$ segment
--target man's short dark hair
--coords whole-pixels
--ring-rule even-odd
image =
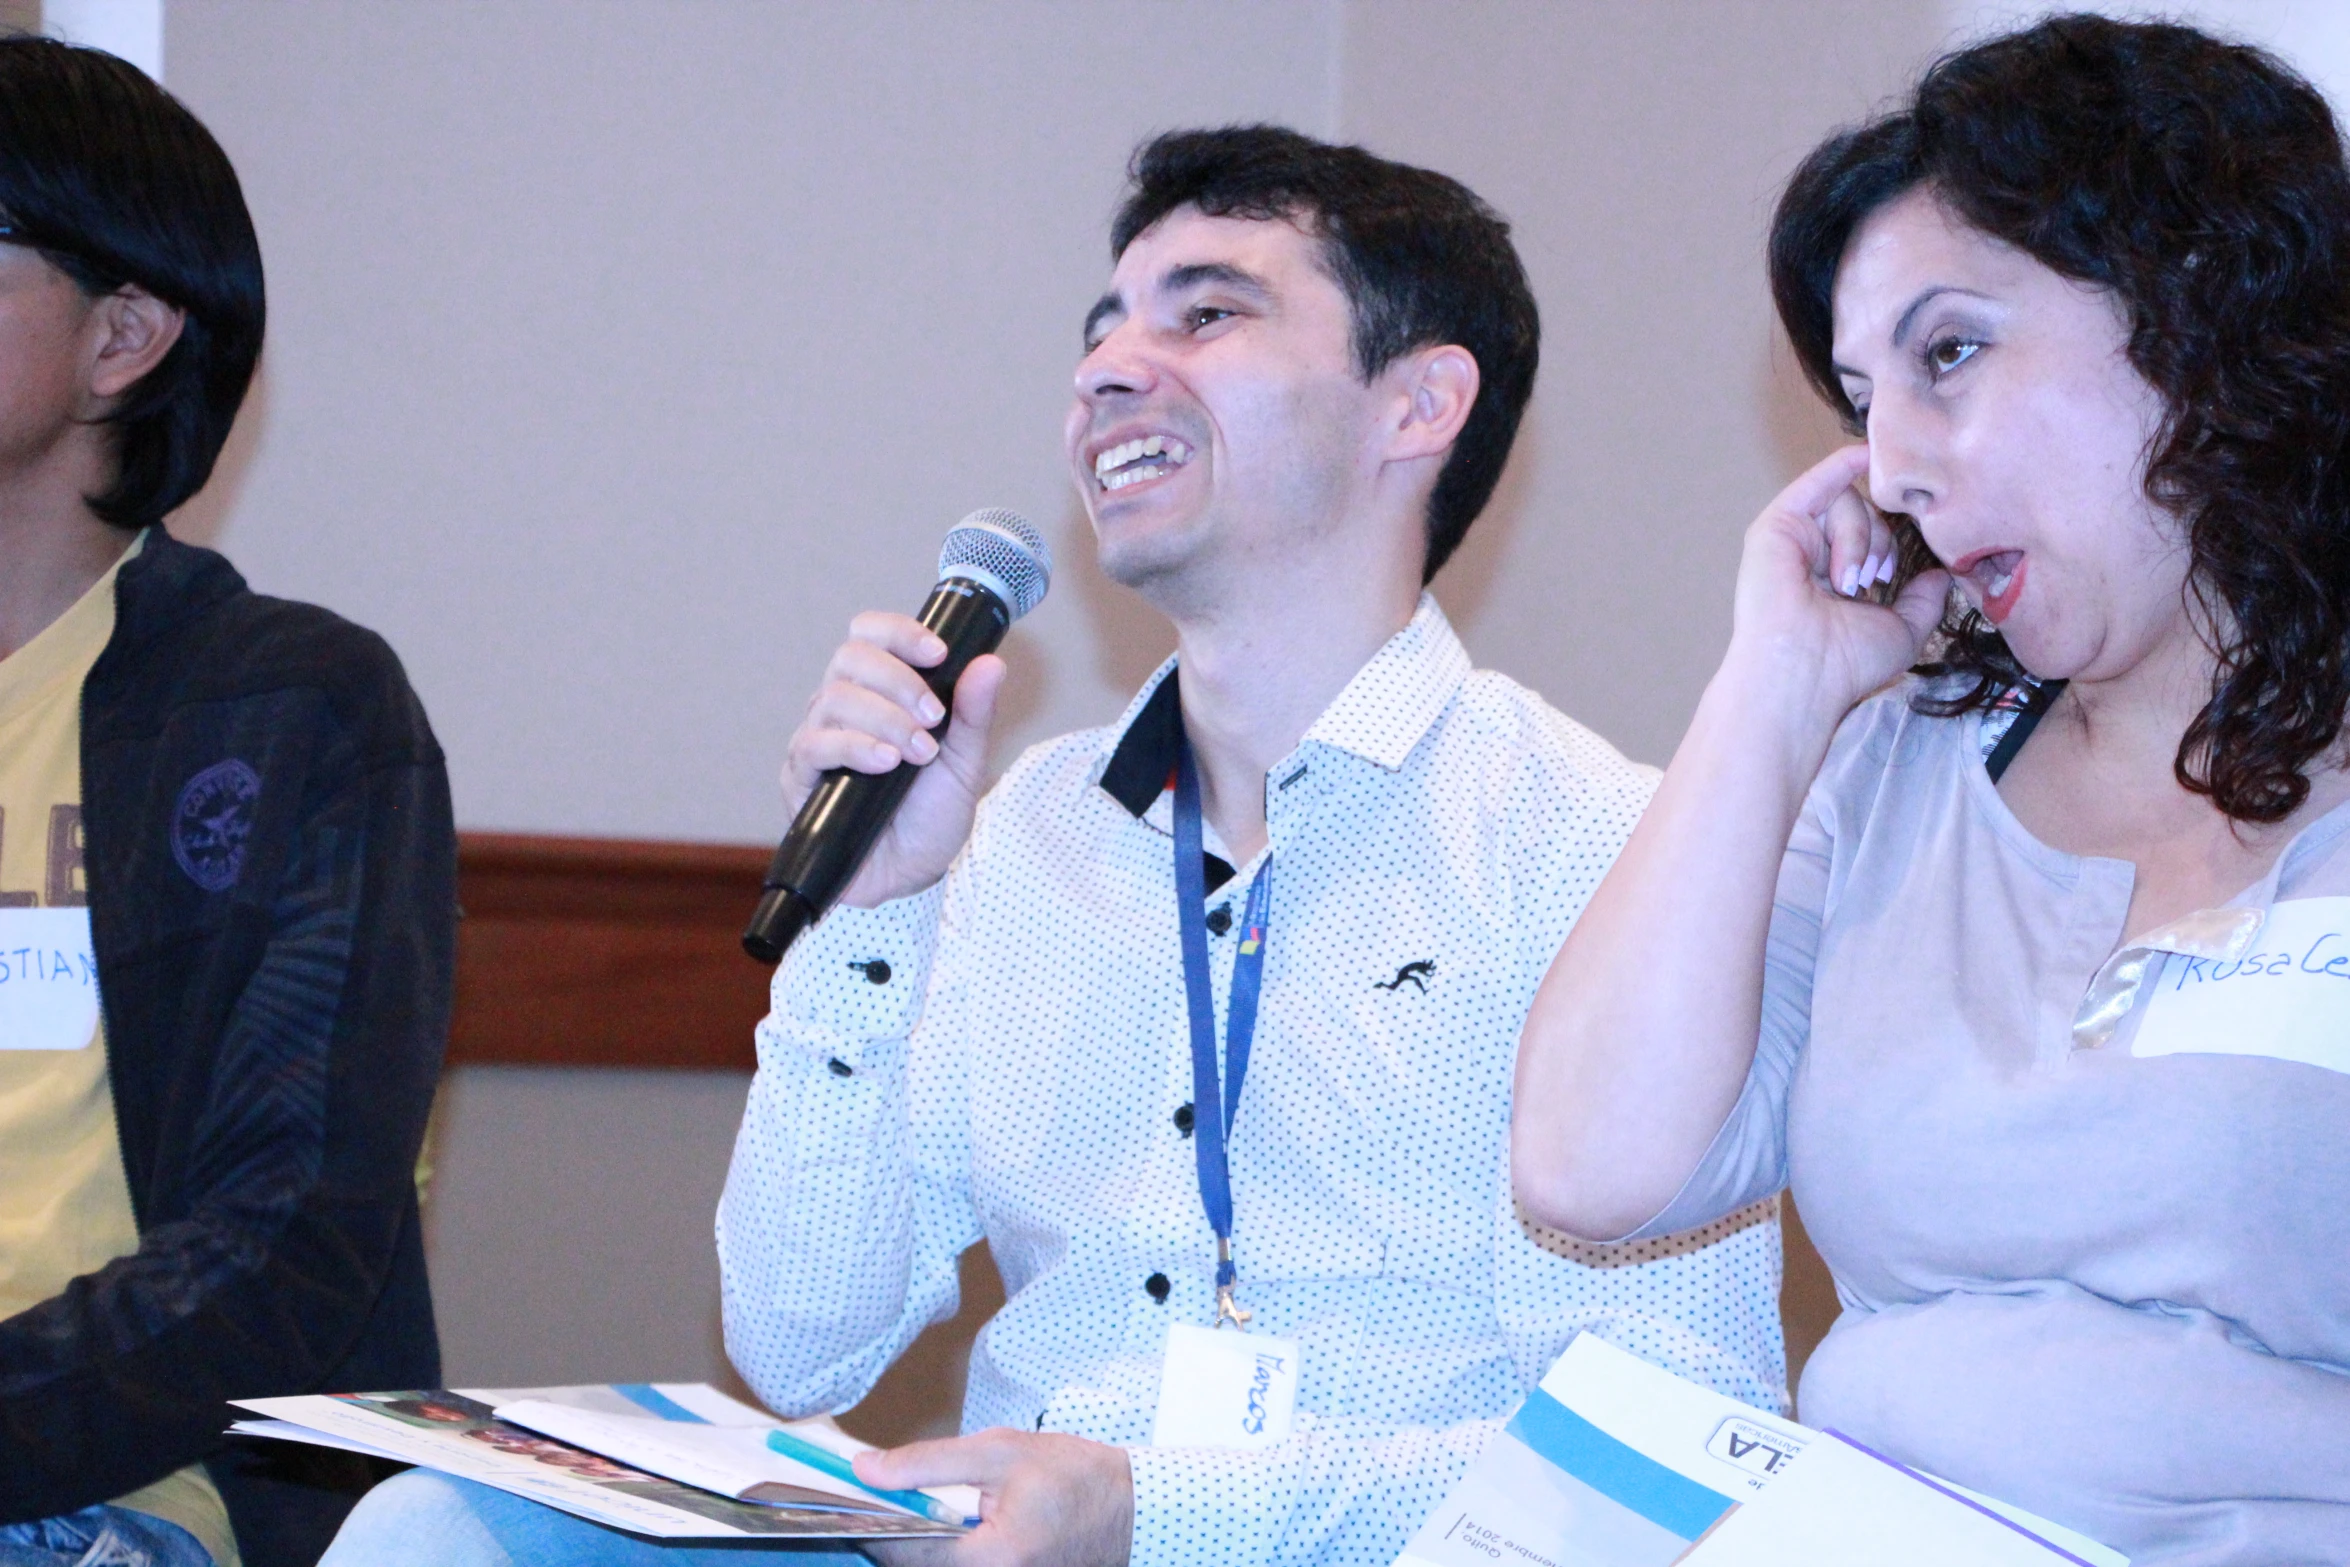
[[[1472,354],[1481,373],[1477,399],[1429,498],[1423,581],[1433,578],[1487,503],[1506,462],[1536,374],[1540,332],[1538,311],[1505,221],[1463,184],[1440,174],[1380,158],[1359,147],[1327,144],[1282,126],[1252,125],[1170,132],[1141,145],[1130,162],[1130,189],[1112,225],[1113,262],[1142,232],[1178,208],[1190,207],[1208,216],[1291,221],[1322,241],[1326,265],[1349,300],[1358,373],[1367,381],[1403,354],[1429,345],[1455,344]]]
[[[35,36],[0,36],[0,216],[14,240],[38,251],[94,298],[132,283],[185,312],[182,334],[163,360],[124,395],[109,422],[115,426],[117,467],[111,485],[86,500],[96,515],[116,526],[137,527],[158,521],[199,490],[208,479],[250,383],[263,337],[265,306],[261,255],[238,180],[225,153],[196,117],[139,69],[109,54]]]

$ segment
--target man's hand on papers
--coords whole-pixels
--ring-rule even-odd
[[[936,665],[947,655],[944,642],[910,616],[875,611],[855,616],[848,639],[836,650],[802,722],[790,739],[781,781],[785,811],[795,816],[825,770],[843,766],[862,773],[885,773],[908,761],[923,769],[861,870],[841,896],[850,907],[869,907],[921,891],[938,881],[970,832],[978,799],[986,791],[986,743],[1007,666],[994,654],[973,659],[954,691],[953,721],[941,743],[930,732],[947,714],[917,671]]]
[[[891,1567],[1125,1567],[1131,1545],[1133,1500],[1131,1474],[1125,1450],[1073,1436],[995,1428],[967,1437],[913,1443],[900,1448],[859,1454],[854,1463],[859,1479],[869,1485],[893,1490],[947,1484],[975,1484],[982,1493],[982,1524],[961,1539],[868,1542],[864,1549]]]

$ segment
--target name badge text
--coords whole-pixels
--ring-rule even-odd
[[[0,908],[0,1050],[80,1050],[95,1041],[99,1013],[95,963],[87,906],[52,908]]]
[[[2165,959],[2131,1048],[2133,1055],[2220,1054],[2269,1057],[2350,1073],[2350,896],[2284,900],[2272,906],[2251,949],[2237,960],[2220,960],[2170,953]]]
[[[1170,1324],[1152,1445],[1162,1447],[1208,1447],[1249,1450],[1271,1446],[1290,1435],[1298,1382],[1299,1346],[1296,1340],[1258,1333],[1211,1329],[1187,1324]]]

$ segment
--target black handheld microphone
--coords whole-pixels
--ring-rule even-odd
[[[741,941],[746,952],[763,962],[778,963],[799,934],[820,919],[856,874],[921,769],[909,761],[882,775],[838,768],[827,771],[800,810],[770,864],[761,898]],[[917,618],[948,646],[944,660],[920,674],[949,713],[931,732],[942,742],[952,718],[954,686],[973,659],[996,649],[1012,622],[1038,607],[1048,590],[1052,558],[1044,541],[1026,520],[1009,510],[985,509],[971,513],[948,533],[940,551],[938,582]]]

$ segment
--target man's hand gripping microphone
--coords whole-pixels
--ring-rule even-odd
[[[742,939],[745,951],[762,962],[778,963],[800,932],[817,922],[854,878],[920,772],[916,763],[902,762],[888,773],[870,774],[839,767],[826,771],[801,808],[770,864],[761,898]],[[1048,547],[1027,520],[1007,510],[989,509],[972,512],[947,534],[939,558],[939,580],[917,618],[946,645],[946,657],[920,675],[947,712],[931,733],[942,740],[951,722],[955,687],[971,661],[997,648],[1010,625],[1042,603],[1049,585],[1051,562]]]

